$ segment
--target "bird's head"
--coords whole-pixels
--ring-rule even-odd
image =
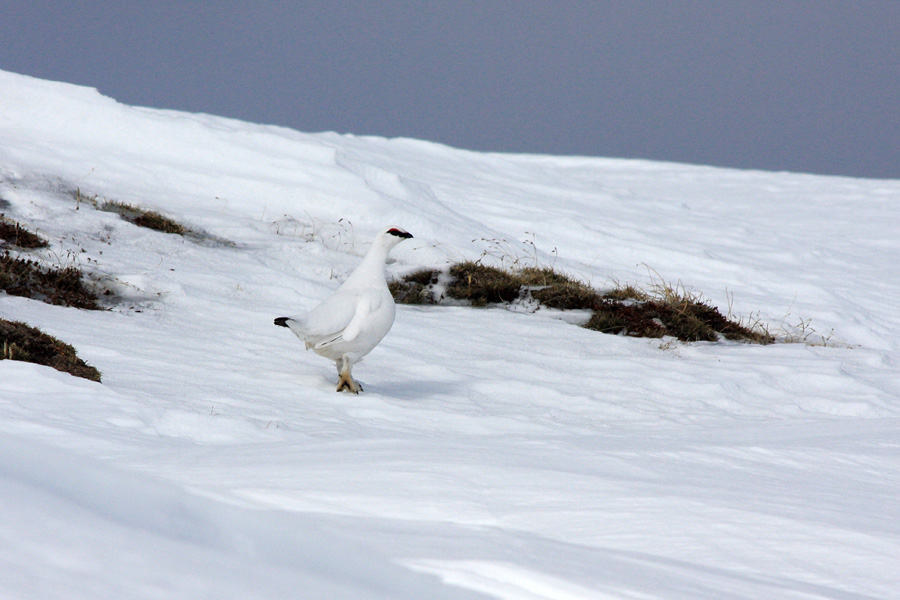
[[[382,231],[379,237],[390,247],[392,247],[406,239],[413,238],[413,235],[401,228],[395,227],[389,227]]]
[[[406,239],[413,238],[413,235],[406,231],[400,228],[394,227],[386,229],[385,233],[389,235],[394,236],[401,239]]]

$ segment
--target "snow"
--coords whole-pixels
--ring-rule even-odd
[[[52,248],[32,253],[52,264],[76,264],[117,291],[121,301],[108,311],[83,311],[0,294],[0,317],[25,321],[69,342],[104,375],[100,385],[27,363],[0,360],[0,596],[12,598],[464,598],[867,599],[895,597],[900,586],[900,260],[900,182],[743,171],[633,160],[473,153],[422,141],[305,133],[208,116],[125,106],[86,88],[0,72],[0,209],[50,239]],[[288,331],[271,325],[274,317],[310,309],[353,270],[377,230],[387,225],[403,227],[416,236],[393,250],[392,275],[477,257],[498,264],[551,265],[594,284],[680,282],[724,309],[806,337],[806,344],[687,344],[603,335],[576,327],[548,311],[399,306],[394,329],[354,372],[367,390],[358,396],[334,393],[334,366],[304,349]],[[75,191],[159,210],[211,237],[201,242],[142,229],[72,198]]]

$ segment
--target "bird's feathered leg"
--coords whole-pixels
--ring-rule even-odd
[[[362,387],[352,378],[351,371],[351,364],[346,355],[338,362],[339,368],[339,381],[336,391],[340,392],[346,389],[348,391],[357,394],[362,391]]]

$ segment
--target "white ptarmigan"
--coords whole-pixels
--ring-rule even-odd
[[[370,250],[349,277],[333,294],[307,313],[290,317],[275,318],[275,325],[287,327],[311,349],[318,354],[335,361],[339,375],[337,391],[347,390],[356,394],[363,389],[351,376],[351,366],[372,350],[384,337],[392,327],[395,317],[395,303],[386,283],[385,262],[390,250],[400,242],[413,236],[402,228],[390,227],[380,232],[376,237]]]

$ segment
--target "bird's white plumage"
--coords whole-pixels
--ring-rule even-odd
[[[377,345],[392,327],[395,316],[395,304],[386,283],[385,264],[388,253],[396,244],[412,236],[404,230],[392,227],[381,231],[376,237],[370,250],[347,280],[333,294],[307,313],[278,319],[305,343],[307,349],[311,349],[318,354],[335,361],[341,376],[339,391],[345,386],[351,391],[358,392],[358,386],[350,375],[350,368]]]

